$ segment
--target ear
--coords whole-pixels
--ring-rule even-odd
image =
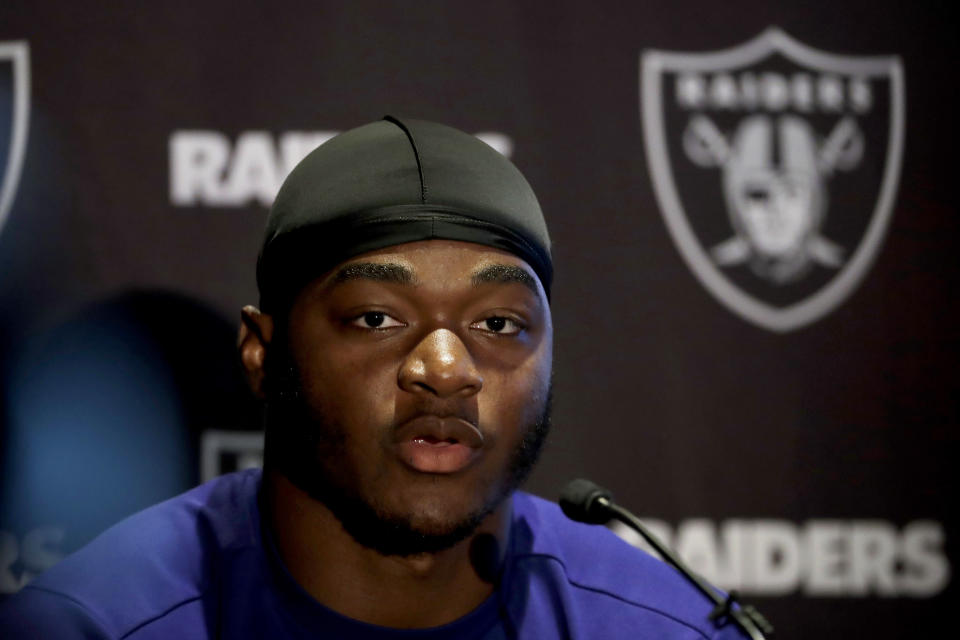
[[[274,326],[273,318],[250,305],[243,307],[241,314],[242,323],[239,330],[238,343],[241,361],[248,384],[256,396],[262,399],[265,397],[264,387],[265,373],[264,365],[268,349],[272,338]]]

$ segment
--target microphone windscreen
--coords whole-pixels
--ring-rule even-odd
[[[608,501],[612,500],[611,493],[586,479],[577,479],[570,482],[562,491],[559,501],[562,510],[571,520],[592,524],[604,524],[610,520],[611,514],[605,506],[597,500],[605,497]]]

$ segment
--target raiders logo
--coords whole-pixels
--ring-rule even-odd
[[[758,37],[735,48],[710,53],[644,52],[641,59],[641,109],[647,158],[661,211],[678,250],[701,283],[731,311],[766,329],[784,333],[820,319],[844,301],[864,277],[879,250],[890,220],[901,163],[905,114],[903,69],[899,58],[846,56],[822,52],[802,44],[772,27]]]
[[[0,232],[2,230],[14,198],[16,187],[19,181],[26,146],[29,106],[29,52],[27,42],[0,42],[0,181]]]

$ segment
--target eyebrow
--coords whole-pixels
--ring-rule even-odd
[[[336,272],[331,279],[331,284],[336,285],[353,280],[368,280],[408,285],[417,284],[417,280],[413,272],[406,266],[395,263],[383,263],[359,262],[345,265]],[[471,281],[474,286],[490,283],[497,283],[501,284],[518,283],[524,285],[535,294],[539,295],[536,278],[527,270],[519,266],[500,264],[493,264],[482,268],[472,275]]]
[[[382,263],[360,262],[346,265],[341,268],[334,274],[332,281],[334,285],[358,279],[401,284],[415,284],[415,278],[413,272],[406,266],[394,263]]]
[[[471,282],[475,285],[479,285],[489,283],[518,283],[523,285],[530,289],[534,294],[539,295],[539,291],[536,278],[524,268],[514,265],[494,264],[483,268],[473,274]]]

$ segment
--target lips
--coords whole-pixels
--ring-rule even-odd
[[[470,465],[479,454],[483,445],[483,436],[473,424],[459,417],[427,414],[417,416],[401,424],[394,434],[394,442],[398,456],[408,467],[423,473],[450,474],[460,471]]]

